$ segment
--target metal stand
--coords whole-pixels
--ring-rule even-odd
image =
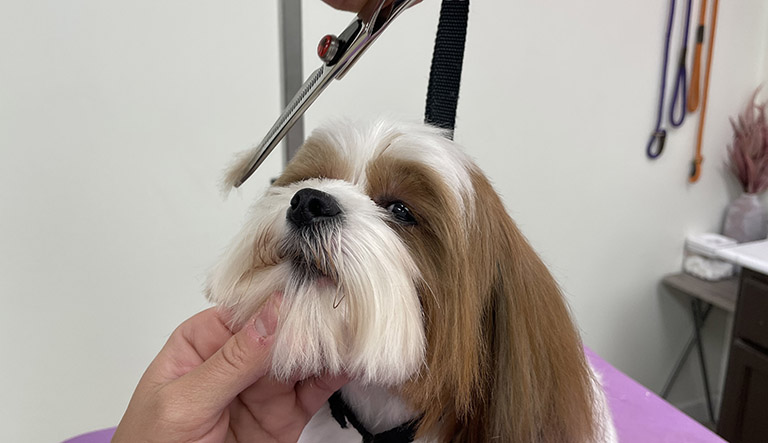
[[[304,82],[302,56],[302,39],[301,0],[278,0],[280,43],[280,53],[282,74],[281,79],[282,105],[285,108]],[[285,147],[284,166],[290,161],[303,143],[304,139],[304,121],[302,115],[285,136]]]
[[[665,384],[661,394],[663,398],[667,397],[673,384],[678,377],[685,362],[688,358],[694,347],[696,347],[699,355],[700,370],[702,375],[702,381],[705,393],[709,417],[712,423],[716,423],[712,398],[704,355],[701,331],[713,307],[718,308],[730,313],[735,311],[738,288],[738,278],[733,278],[714,282],[704,281],[683,273],[666,275],[662,280],[664,286],[691,297],[691,309],[694,329],[681,355],[677,361],[670,376]]]
[[[695,345],[698,351],[701,375],[707,404],[709,417],[712,423],[716,423],[713,404],[705,360],[701,331],[708,316],[713,306],[708,303],[704,303],[699,299],[695,297],[691,299],[691,309],[694,325],[694,330],[683,352],[675,365],[672,373],[665,384],[662,390],[661,397],[666,399],[684,364]]]
[[[661,392],[661,397],[666,399],[669,394],[674,383],[677,379],[681,371],[684,364],[697,342],[696,341],[697,335],[695,331],[691,333],[683,352],[678,359],[673,369],[673,371],[668,378]],[[713,306],[708,303],[701,315],[701,325],[705,322]]]
[[[709,416],[712,423],[716,423],[714,415],[714,411],[706,366],[702,340],[701,337],[701,330],[703,326],[702,311],[702,303],[699,299],[693,298],[691,301],[692,314],[694,323],[694,328],[696,339],[703,382],[707,403]]]

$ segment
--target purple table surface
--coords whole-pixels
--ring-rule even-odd
[[[722,443],[726,441],[721,438],[606,362],[587,347],[585,352],[596,371],[602,376],[602,380],[617,431],[620,443]],[[63,443],[108,443],[116,428],[109,428],[84,434],[66,441]]]
[[[95,431],[84,434],[78,436],[64,441],[63,443],[109,443],[114,433],[116,428],[109,428],[106,429]]]
[[[602,382],[612,414],[620,443],[726,443],[723,439],[664,400],[606,362],[591,350],[585,347],[586,354],[595,369],[602,377]]]

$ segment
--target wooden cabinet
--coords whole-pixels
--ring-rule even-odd
[[[720,414],[717,431],[722,437],[732,443],[768,442],[768,276],[744,268],[741,274],[739,293],[734,322],[734,329]]]

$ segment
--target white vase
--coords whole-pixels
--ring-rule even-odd
[[[723,234],[728,237],[735,239],[740,243],[764,239],[768,236],[768,216],[759,198],[756,194],[744,193],[729,204],[726,210],[723,230]]]

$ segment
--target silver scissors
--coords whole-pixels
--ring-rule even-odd
[[[312,73],[303,84],[261,142],[254,151],[253,156],[239,179],[235,181],[234,187],[242,185],[262,163],[284,137],[290,129],[329,84],[332,79],[341,79],[365,51],[381,34],[395,18],[417,0],[369,0],[346,29],[338,36],[328,34],[321,39],[317,49],[323,65]]]

